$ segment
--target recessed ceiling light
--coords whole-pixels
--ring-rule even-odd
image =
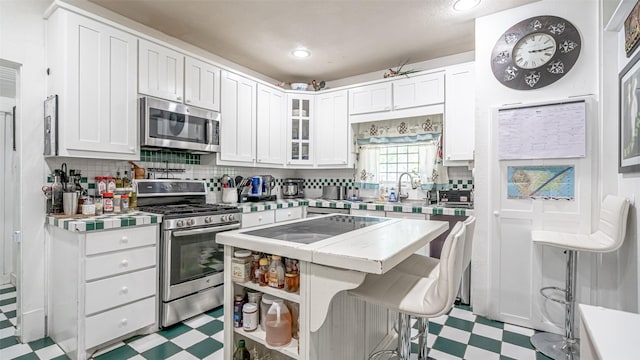
[[[300,48],[293,50],[292,53],[293,56],[299,58],[305,58],[310,56],[310,51],[306,49],[302,48]]]
[[[475,7],[479,4],[481,0],[457,0],[453,5],[453,9],[457,11],[466,11],[471,9]]]

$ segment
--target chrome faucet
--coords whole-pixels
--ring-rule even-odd
[[[413,175],[407,172],[404,172],[399,175],[397,188],[398,194],[398,199],[399,201],[403,201],[404,199],[408,198],[408,194],[402,194],[402,178],[404,175],[408,175],[410,179],[410,182],[412,189],[416,189],[417,187],[413,180]]]

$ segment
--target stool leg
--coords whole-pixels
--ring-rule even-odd
[[[576,282],[577,274],[577,252],[574,250],[567,250],[566,282],[565,297],[565,337],[556,334],[546,333],[538,333],[532,336],[530,340],[534,347],[545,355],[556,360],[579,360],[579,349],[578,340],[574,338],[574,319]]]
[[[418,360],[424,360],[428,359],[428,349],[427,345],[428,327],[428,318],[419,317],[417,320],[418,324],[418,333],[419,333],[418,337],[419,341],[418,348]]]
[[[400,312],[398,314],[398,346],[397,350],[399,358],[403,360],[408,360],[410,356],[411,348],[411,336],[410,315]]]

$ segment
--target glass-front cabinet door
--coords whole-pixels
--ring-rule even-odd
[[[287,144],[288,153],[287,164],[313,165],[313,159],[313,96],[302,94],[289,94],[288,99],[289,106],[288,115],[288,146]]]

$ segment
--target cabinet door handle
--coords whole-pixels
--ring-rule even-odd
[[[186,102],[189,103],[192,101],[190,99],[186,99]]]
[[[120,323],[121,327],[126,327],[128,323],[128,319],[126,318],[122,318],[124,319],[121,319]]]
[[[127,236],[123,236],[121,239],[121,242],[124,243],[128,243],[128,239],[129,240]]]
[[[128,288],[127,286],[123,286],[121,289],[121,293],[123,294],[127,294],[128,292]]]
[[[182,97],[181,96],[177,96],[176,99],[181,101],[182,99]]]
[[[121,261],[122,268],[123,267],[127,267],[128,265],[128,260],[124,259]]]
[[[258,219],[259,223],[260,222],[262,221],[262,217],[260,216]]]
[[[130,147],[129,149],[131,152],[135,152],[135,148],[134,147]]]

